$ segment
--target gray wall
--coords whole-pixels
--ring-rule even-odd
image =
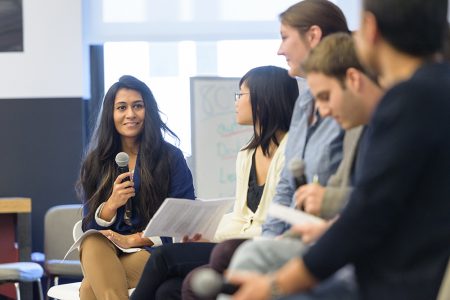
[[[78,172],[82,150],[82,98],[57,98],[53,99],[1,99],[2,108],[0,112],[0,139],[1,143],[0,158],[0,196],[5,197],[9,196],[28,197],[32,198],[32,233],[33,251],[43,251],[43,223],[45,212],[52,206],[67,203],[74,203],[78,201],[75,195],[74,186]]]

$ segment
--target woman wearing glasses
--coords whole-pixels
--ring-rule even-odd
[[[181,285],[184,278],[190,271],[197,267],[208,263],[211,252],[217,242],[227,239],[236,238],[251,238],[261,234],[261,226],[265,219],[268,207],[275,193],[275,189],[280,177],[281,171],[284,165],[284,153],[288,131],[295,103],[299,93],[297,81],[291,77],[285,69],[272,66],[263,66],[251,70],[242,77],[239,84],[240,91],[235,96],[236,119],[238,124],[253,126],[253,135],[248,144],[244,146],[238,154],[236,164],[236,200],[233,211],[223,217],[215,236],[215,240],[210,242],[206,241],[197,242],[185,239],[185,243],[165,245],[154,251],[144,270],[142,277],[131,299],[174,299],[181,298]],[[196,236],[194,241],[199,241],[200,237]]]

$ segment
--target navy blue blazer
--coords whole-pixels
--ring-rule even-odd
[[[192,175],[188,167],[182,152],[176,147],[168,143],[167,144],[169,153],[170,165],[170,188],[167,197],[190,199],[194,200],[195,198]],[[136,205],[133,200],[132,205],[132,216],[131,221],[132,225],[127,225],[124,221],[124,205],[117,210],[117,214],[115,222],[110,227],[103,227],[97,224],[95,220],[92,220],[88,226],[89,229],[96,229],[100,230],[105,229],[110,229],[121,234],[129,234],[137,232],[135,228],[141,223],[141,217],[136,213],[134,211]],[[140,171],[139,156],[138,158],[134,172],[133,180],[135,184],[136,195],[139,195],[140,184],[141,184],[139,175]],[[163,243],[172,243],[172,238],[168,237],[160,237]],[[84,206],[84,215],[86,215],[88,207]]]

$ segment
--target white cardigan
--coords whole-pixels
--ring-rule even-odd
[[[224,215],[220,223],[215,235],[214,241],[219,242],[227,239],[238,238],[250,238],[261,235],[261,227],[266,218],[268,208],[275,194],[277,185],[285,162],[285,158],[284,153],[288,134],[286,134],[281,141],[279,146],[275,152],[271,161],[268,171],[265,184],[259,206],[254,214],[247,206],[247,195],[250,172],[252,164],[252,157],[255,149],[246,150],[242,150],[238,153],[236,163],[236,199],[232,213]]]

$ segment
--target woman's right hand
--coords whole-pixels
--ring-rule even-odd
[[[134,182],[130,181],[121,182],[127,177],[131,178],[133,172],[127,172],[119,175],[114,182],[113,187],[112,193],[108,200],[107,200],[106,204],[110,209],[115,210],[122,206],[126,204],[126,203],[130,198],[135,196]]]

